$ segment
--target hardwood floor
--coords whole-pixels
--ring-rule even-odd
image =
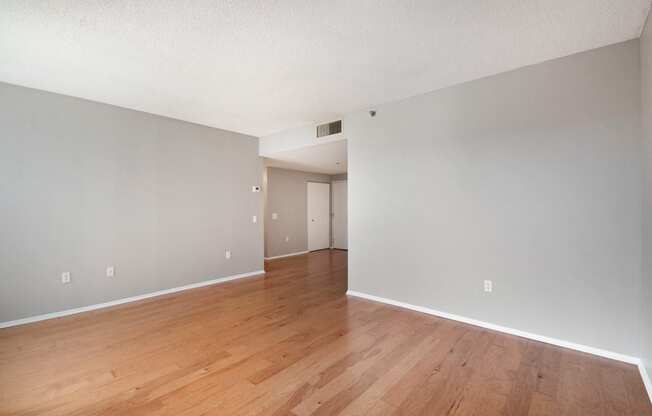
[[[652,415],[652,410],[636,367],[435,317],[346,296],[346,251],[323,251],[266,263],[267,276],[249,278],[64,318],[0,330],[0,415],[430,415]]]

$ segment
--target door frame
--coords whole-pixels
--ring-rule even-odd
[[[327,182],[315,180],[307,180],[306,183],[306,249],[309,251],[316,251],[320,250],[329,249],[332,247],[332,186],[331,182]],[[312,183],[328,185],[328,216],[327,214],[328,222],[328,242],[327,246],[323,248],[315,249],[311,250],[310,245],[310,225],[311,221],[309,213],[309,193],[308,188],[310,183]]]

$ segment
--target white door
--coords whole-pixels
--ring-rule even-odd
[[[307,207],[308,249],[309,251],[324,249],[330,247],[330,184],[325,183],[307,182]]]
[[[340,249],[348,249],[347,228],[347,180],[342,181],[333,181],[333,247]]]

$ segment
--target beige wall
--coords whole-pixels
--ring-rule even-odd
[[[640,43],[641,54],[642,94],[642,106],[643,144],[644,176],[643,184],[644,196],[644,211],[643,260],[643,309],[642,313],[643,319],[643,350],[642,357],[647,368],[648,373],[652,378],[652,23],[648,17],[647,26],[643,33]]]
[[[345,117],[349,157],[349,289],[559,339],[635,356],[640,355],[642,232],[640,133],[641,96],[639,42],[631,41],[562,58],[377,107],[374,119],[363,110]],[[483,293],[483,279],[493,280],[493,293]]]
[[[241,273],[263,269],[263,246],[262,223],[253,224],[252,215],[262,216],[262,193],[251,193],[251,186],[260,184],[262,165],[258,153],[257,138],[60,95],[0,83],[0,322],[109,301]],[[72,284],[63,285],[59,277],[64,270],[72,273]],[[113,278],[106,277],[106,268],[114,265],[116,274]],[[226,261],[224,253],[228,247],[233,257]]]

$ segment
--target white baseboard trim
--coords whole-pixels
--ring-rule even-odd
[[[376,296],[350,290],[348,290],[347,295],[358,297],[416,311],[481,327],[517,336],[542,342],[587,353],[607,358],[640,366],[641,362],[640,358],[592,347],[561,340],[502,326],[436,310]]]
[[[283,258],[288,257],[296,256],[306,254],[310,252],[308,251],[299,251],[301,252],[296,252],[282,255],[270,257],[266,257],[263,259],[267,260],[271,260]]]
[[[222,283],[234,280],[257,275],[264,274],[264,270],[259,270],[225,277],[224,277],[182,286],[130,297],[92,305],[56,312],[39,315],[5,322],[0,322],[0,329],[61,317],[123,304],[159,296],[201,287]]]
[[[641,359],[641,361],[638,365],[641,376],[649,397],[651,404],[652,402],[652,382],[644,364]]]

